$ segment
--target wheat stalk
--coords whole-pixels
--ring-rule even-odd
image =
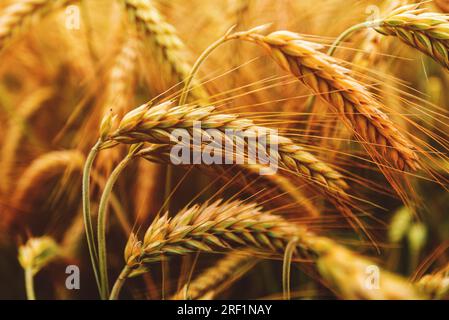
[[[227,255],[221,259],[214,265],[208,268],[204,271],[191,282],[183,286],[172,298],[175,300],[189,299],[193,300],[210,299],[221,291],[229,284],[230,280],[235,281],[244,274],[256,264],[257,260],[248,255],[243,252],[235,252]]]
[[[214,128],[223,134],[222,142],[226,140],[225,129],[253,130],[258,133],[262,128],[264,132],[271,132],[273,136],[267,139],[267,144],[269,139],[278,143],[279,166],[287,171],[296,173],[315,183],[320,189],[324,189],[338,197],[347,197],[344,190],[348,187],[341,174],[288,138],[278,135],[271,129],[257,126],[251,120],[242,118],[234,114],[225,114],[215,113],[215,108],[211,106],[204,107],[196,106],[181,106],[173,107],[171,102],[166,102],[153,107],[147,104],[140,107],[130,112],[123,118],[114,132],[110,133],[107,139],[123,143],[129,143],[148,142],[158,144],[167,144],[172,143],[171,134],[172,129],[180,128],[191,130],[195,121],[201,121],[202,131],[206,128]]]
[[[303,40],[300,35],[287,31],[278,31],[265,36],[251,31],[235,33],[229,37],[254,42],[266,48],[272,58],[284,69],[293,74],[322,99],[326,101],[342,119],[346,125],[356,133],[356,137],[371,149],[381,149],[382,157],[386,156],[395,167],[401,170],[409,169],[414,170],[418,168],[418,158],[411,145],[382,111],[379,104],[370,94],[365,87],[349,75],[349,70],[341,66],[331,57],[317,50],[322,46]]]
[[[264,212],[254,203],[243,203],[239,201],[225,202],[219,200],[211,204],[197,205],[182,210],[171,219],[167,214],[156,218],[147,230],[141,243],[135,235],[131,236],[125,248],[124,256],[126,265],[111,293],[111,298],[117,298],[125,279],[147,271],[150,264],[172,255],[183,255],[196,252],[214,252],[218,250],[233,250],[244,249],[259,254],[277,257],[282,257],[287,245],[294,238],[298,239],[293,253],[295,258],[303,258],[310,259],[316,263],[320,274],[341,297],[352,299],[411,299],[420,297],[414,287],[401,278],[381,269],[380,287],[372,291],[366,285],[366,269],[374,263],[348,250],[330,239],[314,235],[301,226],[292,224],[280,217]]]
[[[380,20],[378,24],[374,29],[381,34],[389,36],[394,36],[398,38],[408,45],[419,50],[431,57],[447,69],[449,69],[449,16],[445,14],[430,12],[426,12],[426,9],[418,9],[416,4],[401,7],[393,11],[386,17]]]
[[[16,1],[5,9],[0,16],[0,50],[2,50],[11,40],[15,34],[19,33],[24,26],[31,20],[41,16],[51,11],[75,1],[76,0],[19,0],[21,1]]]
[[[168,68],[167,73],[175,83],[182,82],[187,79],[192,68],[186,57],[187,50],[183,42],[178,36],[174,27],[166,21],[154,5],[150,1],[142,0],[123,0],[129,15],[137,26],[139,30],[148,36],[160,60],[159,68]],[[207,101],[208,95],[201,85],[195,81],[191,92],[195,100],[202,101]]]
[[[356,53],[352,63],[358,67],[356,68],[366,68],[376,66],[381,62],[380,55],[383,43],[382,39],[382,35],[371,29],[368,29],[364,35],[363,41],[360,47],[360,51]],[[382,12],[390,12],[405,4],[408,0],[390,0],[388,1],[384,1],[381,8]],[[386,44],[389,46],[389,43]]]

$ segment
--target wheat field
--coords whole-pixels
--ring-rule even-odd
[[[319,0],[315,1],[233,0],[1,0],[0,11],[0,299],[59,300],[87,299],[184,300],[246,299],[295,300],[376,299],[449,299],[449,91],[449,0],[422,1],[404,0]]]

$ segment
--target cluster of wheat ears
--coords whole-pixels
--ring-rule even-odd
[[[449,118],[447,87],[449,83],[449,18],[446,1],[353,1],[321,0],[313,4],[308,1],[235,0],[229,1],[96,0],[13,0],[0,5],[0,91],[1,149],[0,162],[1,253],[9,254],[8,246],[18,247],[18,259],[26,277],[7,276],[18,267],[0,267],[0,272],[30,298],[117,298],[187,299],[242,298],[449,299],[448,235]],[[278,146],[270,151],[279,166],[273,175],[259,175],[262,166],[251,162],[208,165],[204,163],[174,165],[170,156],[176,128],[207,137],[211,128],[220,142],[228,140],[227,130],[248,130],[270,132],[269,142]],[[79,265],[83,283],[80,291],[68,291],[59,273],[68,265]],[[243,150],[234,150],[233,156],[247,159],[255,140],[242,139]],[[211,146],[201,143],[199,153]]]

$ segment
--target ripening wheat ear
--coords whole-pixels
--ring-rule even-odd
[[[236,252],[227,255],[221,259],[214,265],[204,271],[191,282],[183,286],[172,298],[174,300],[181,300],[186,299],[194,300],[211,299],[225,289],[227,285],[229,285],[231,281],[235,281],[242,276],[257,263],[258,260],[242,252]]]
[[[317,50],[322,46],[303,40],[299,34],[286,31],[274,32],[266,36],[251,32],[239,32],[230,37],[254,42],[266,48],[271,56],[281,67],[294,75],[322,99],[326,101],[333,108],[348,127],[355,132],[356,136],[368,149],[381,150],[382,156],[386,155],[392,165],[401,170],[409,169],[414,170],[418,168],[418,158],[413,147],[380,109],[380,105],[361,84],[349,75],[349,70],[341,66],[331,57]]]
[[[83,154],[76,150],[66,150],[64,151],[56,151],[47,153],[36,159],[29,165],[19,179],[16,187],[11,197],[11,202],[14,209],[21,209],[28,203],[27,199],[33,191],[38,190],[42,183],[46,181],[50,178],[70,170],[81,170],[85,159]],[[3,220],[7,229],[14,218],[19,218],[15,216],[16,212],[12,211],[6,218],[5,216]]]
[[[127,12],[140,31],[146,35],[151,42],[158,56],[160,62],[157,66],[161,69],[168,68],[167,75],[173,79],[173,83],[182,82],[187,79],[192,68],[186,57],[186,48],[183,42],[178,36],[174,27],[167,22],[150,0],[122,0],[126,7]],[[191,93],[194,100],[203,101],[207,101],[208,95],[207,93],[198,82],[193,82]]]
[[[28,240],[26,244],[19,247],[18,260],[25,272],[25,280],[27,297],[30,301],[36,299],[34,290],[33,277],[43,268],[53,260],[60,254],[60,249],[56,242],[50,237],[45,236],[38,238],[32,238]]]
[[[293,252],[293,257],[310,259],[317,264],[319,273],[341,297],[353,299],[411,299],[419,297],[414,287],[403,279],[379,268],[381,275],[378,289],[372,290],[366,286],[366,269],[374,263],[361,257],[327,238],[317,236],[300,226],[293,224],[278,216],[263,212],[256,204],[238,202],[223,202],[219,200],[211,204],[197,205],[184,209],[170,219],[168,213],[155,219],[146,232],[142,243],[132,234],[125,248],[125,258],[126,266],[120,275],[110,297],[116,299],[126,278],[146,272],[152,263],[172,255],[182,255],[198,252],[211,252],[240,249],[249,250],[257,254],[282,257],[287,246],[293,238],[297,240]]]
[[[107,82],[105,102],[103,104],[103,114],[106,115],[111,111],[115,114],[121,117],[128,111],[130,103],[133,101],[136,81],[138,46],[138,42],[136,37],[131,31],[123,43],[108,76]],[[118,163],[123,156],[123,150],[119,149],[109,149],[99,154],[97,162],[95,166],[96,170],[107,175],[112,171],[114,166]]]
[[[76,1],[78,0],[23,0],[21,1],[16,1],[5,9],[3,12],[0,12],[0,51],[4,48],[14,35],[20,32],[30,20],[40,17],[50,11],[64,6]]]
[[[25,99],[11,118],[10,123],[4,137],[4,142],[2,146],[0,164],[0,175],[2,178],[0,182],[0,191],[5,192],[11,188],[11,172],[16,161],[16,155],[23,139],[27,131],[30,118],[39,111],[39,109],[45,106],[45,102],[49,100],[55,93],[53,88],[45,87],[37,90]]]
[[[200,106],[181,106],[173,107],[171,102],[166,102],[155,106],[143,105],[125,115],[114,132],[109,134],[108,139],[122,143],[131,143],[148,142],[156,144],[169,144],[176,140],[171,137],[172,130],[181,128],[191,132],[194,121],[201,121],[201,130],[214,128],[222,135],[221,142],[230,138],[225,135],[226,129],[253,130],[257,132],[270,132],[271,136],[267,137],[267,145],[272,141],[278,144],[279,168],[288,172],[297,174],[311,181],[317,188],[333,195],[337,198],[343,197],[347,200],[347,195],[345,191],[348,187],[341,174],[294,142],[290,139],[279,135],[271,129],[255,125],[251,120],[242,118],[235,114],[222,114],[214,112],[215,108],[211,106],[204,107]]]
[[[426,9],[417,9],[415,5],[408,5],[397,9],[392,12],[386,17],[380,20],[375,30],[384,35],[397,37],[410,46],[417,49],[431,57],[447,69],[449,69],[449,16],[445,14],[430,12],[426,12]]]

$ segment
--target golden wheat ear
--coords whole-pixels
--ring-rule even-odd
[[[141,243],[133,234],[126,245],[125,254],[126,265],[114,287],[110,298],[116,299],[126,278],[147,272],[151,264],[171,256],[184,255],[196,252],[213,252],[227,250],[250,250],[256,254],[281,258],[291,242],[295,239],[292,255],[296,259],[307,258],[315,262],[319,273],[341,297],[352,299],[412,299],[420,297],[413,285],[398,276],[376,267],[382,275],[379,287],[374,291],[366,286],[365,276],[367,268],[374,265],[372,262],[339,245],[333,240],[315,235],[302,226],[295,225],[280,217],[265,212],[256,203],[226,202],[219,200],[213,203],[207,203],[186,208],[177,213],[173,218],[169,218],[168,213],[156,218],[147,230]]]
[[[349,70],[339,65],[335,59],[319,51],[320,45],[303,40],[301,36],[295,33],[287,31],[278,31],[265,36],[258,33],[246,32],[237,33],[230,37],[251,41],[266,48],[272,58],[284,69],[294,75],[332,108],[348,128],[355,133],[355,137],[370,151],[378,151],[379,158],[387,157],[392,166],[401,170],[414,170],[418,168],[418,158],[412,145],[403,136],[388,117],[381,110],[381,105],[371,95],[365,87],[351,76]]]
[[[0,14],[0,52],[11,41],[14,36],[22,31],[32,19],[39,18],[48,13],[54,10],[64,7],[64,6],[76,1],[77,0],[24,0],[20,1],[15,1],[2,12]]]
[[[424,9],[417,9],[417,5],[408,5],[395,10],[386,17],[381,20],[375,30],[383,35],[394,36],[398,38],[408,45],[428,55],[447,69],[449,69],[449,15],[432,12],[428,12]]]

